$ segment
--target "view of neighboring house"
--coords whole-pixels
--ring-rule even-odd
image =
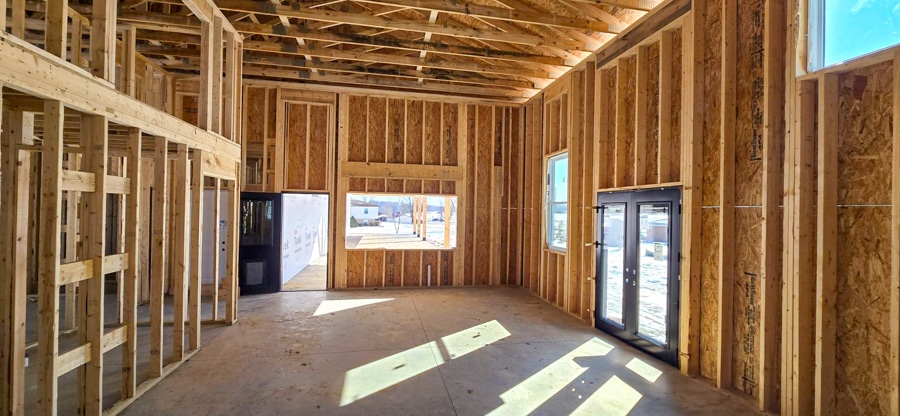
[[[359,200],[351,200],[350,203],[350,211],[349,209],[350,216],[356,219],[357,223],[361,224],[374,222],[379,218],[379,205]]]

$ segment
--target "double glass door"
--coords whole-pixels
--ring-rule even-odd
[[[596,305],[595,318],[596,326],[669,363],[677,366],[678,334],[678,306],[680,239],[680,188],[598,194],[597,235]]]

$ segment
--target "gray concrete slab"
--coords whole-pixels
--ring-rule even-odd
[[[584,414],[601,415],[758,415],[750,401],[713,388],[708,383],[682,376],[676,369],[594,329],[519,288],[470,288],[454,289],[377,290],[334,292],[292,292],[241,298],[238,324],[224,329],[193,358],[127,409],[125,415],[158,415],[162,414],[209,415],[552,415]]]

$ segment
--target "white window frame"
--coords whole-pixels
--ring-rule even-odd
[[[566,200],[555,203],[552,199],[553,192],[554,174],[552,167],[554,163],[563,159],[568,159],[568,151],[563,151],[554,154],[548,155],[545,160],[546,180],[547,178],[545,193],[544,209],[545,233],[544,243],[546,248],[550,250],[565,253],[567,252],[567,247],[556,246],[552,242],[552,211],[553,206],[561,205],[566,206],[568,213],[568,179],[566,183]],[[566,245],[568,245],[568,223],[567,221],[566,240]]]
[[[844,61],[831,64],[826,66],[825,61],[825,0],[808,0],[808,6],[806,34],[807,38],[807,56],[806,69],[810,74],[831,67],[835,67],[867,57],[900,47],[900,44],[892,45],[885,48],[874,50],[862,55]]]

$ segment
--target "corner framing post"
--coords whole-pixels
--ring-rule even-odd
[[[202,168],[202,163],[204,152],[196,148],[191,156],[191,169],[192,173],[191,184],[191,191],[192,195],[191,202],[191,265],[189,289],[189,350],[194,351],[200,347],[201,322],[202,264],[203,246],[203,202],[204,180]]]
[[[152,220],[150,307],[151,334],[150,351],[150,378],[161,377],[163,370],[163,360],[164,282],[167,274],[168,242],[167,227],[168,199],[168,140],[164,137],[156,137],[154,151],[154,179]]]
[[[141,244],[143,231],[141,227],[141,208],[143,200],[141,189],[141,163],[142,133],[140,129],[129,128],[127,143],[127,175],[131,182],[130,192],[126,197],[126,206],[125,213],[128,219],[126,223],[124,252],[128,253],[128,266],[123,277],[124,285],[123,314],[123,323],[126,329],[126,336],[122,351],[122,380],[121,399],[135,398],[136,388],[137,350],[137,287],[141,274]]]
[[[221,238],[219,228],[220,228],[221,208],[221,179],[215,178],[214,193],[215,191],[213,211],[213,236],[212,275],[212,320],[216,322],[219,318],[219,286],[220,272],[219,255],[220,251],[219,247]]]
[[[0,304],[3,308],[0,312],[0,372],[4,378],[0,391],[0,410],[5,415],[24,415],[25,385],[25,337],[27,266],[29,240],[28,210],[31,167],[31,152],[18,150],[17,146],[21,144],[33,144],[34,114],[15,111],[6,113],[7,117],[1,121],[0,145],[2,145],[2,197],[5,203],[0,205],[0,217],[5,219],[0,232]]]
[[[54,100],[44,100],[44,133],[42,149],[41,168],[40,220],[38,260],[39,292],[38,353],[40,361],[38,372],[38,386],[39,414],[53,416],[57,415],[58,378],[59,372],[56,361],[58,356],[59,302],[60,252],[62,165],[64,117],[64,108],[62,102]]]
[[[176,151],[175,168],[173,175],[174,182],[173,219],[173,229],[175,234],[172,239],[173,245],[174,262],[171,264],[174,296],[173,331],[173,351],[172,362],[181,361],[184,357],[185,308],[187,303],[187,285],[189,266],[187,257],[188,251],[188,232],[190,228],[188,221],[188,206],[190,173],[188,156],[189,148],[185,145],[179,144]]]
[[[225,319],[227,324],[235,324],[237,317],[237,311],[238,261],[237,256],[238,252],[239,220],[239,210],[240,192],[237,179],[229,182],[229,191],[228,202],[229,210],[227,223],[228,227],[226,233],[226,275],[223,287],[226,294],[225,305]]]

